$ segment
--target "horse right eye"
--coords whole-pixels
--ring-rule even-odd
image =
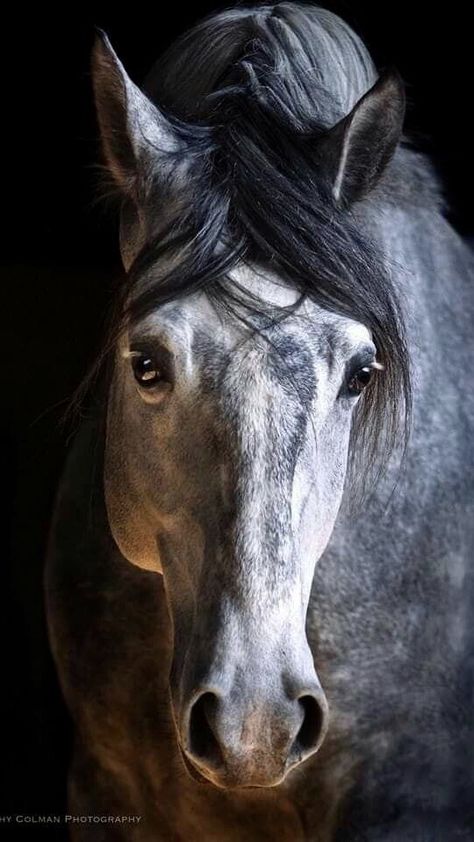
[[[147,389],[151,388],[163,380],[161,372],[152,357],[145,355],[141,355],[133,358],[132,365],[134,376],[137,383],[143,388]]]

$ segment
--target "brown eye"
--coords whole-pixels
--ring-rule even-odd
[[[153,387],[162,380],[162,375],[155,361],[149,356],[144,355],[134,357],[132,361],[133,372],[135,379],[140,386],[145,389]]]
[[[366,366],[359,369],[353,374],[348,382],[348,390],[351,395],[358,395],[364,390],[371,381],[374,371],[373,367]]]

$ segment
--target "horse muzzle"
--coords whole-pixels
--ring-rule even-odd
[[[290,771],[314,754],[322,744],[327,729],[328,707],[324,693],[317,679],[302,686],[288,680],[280,682],[282,692],[276,694],[274,682],[269,682],[266,698],[262,692],[262,681],[254,693],[240,682],[228,689],[214,681],[196,688],[183,708],[179,726],[179,739],[188,770],[198,780],[202,778],[221,788],[256,787],[274,787],[281,783]]]

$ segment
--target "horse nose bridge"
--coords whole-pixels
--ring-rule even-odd
[[[221,686],[226,693],[235,682],[244,688],[249,683],[255,690],[262,681],[266,685],[274,681],[283,681],[291,693],[292,675],[300,676],[302,681],[312,681],[315,675],[313,657],[307,640],[305,624],[305,607],[301,598],[282,600],[273,600],[252,584],[236,598],[227,594],[195,618],[193,631],[188,644],[185,660],[185,682],[189,687],[201,683]]]
[[[287,394],[279,391],[279,385],[274,381],[267,382],[263,377],[252,399],[252,395],[233,412],[234,421],[230,434],[228,453],[230,458],[229,469],[233,479],[236,531],[237,535],[249,535],[260,525],[268,524],[271,528],[266,530],[276,536],[288,534],[291,518],[291,503],[294,472],[306,425],[299,406],[291,409]],[[268,398],[272,394],[272,413],[267,412]],[[266,400],[261,400],[260,389],[264,391]],[[246,381],[252,381],[253,377],[249,376]],[[280,526],[279,530],[274,529],[276,524]]]
[[[183,671],[179,683],[179,704],[183,709],[203,693],[208,692],[221,701],[225,701],[227,709],[247,711],[251,709],[254,701],[258,701],[261,709],[271,703],[284,706],[308,692],[318,694],[321,690],[312,655],[306,636],[304,622],[279,622],[277,618],[245,614],[240,616],[234,613],[223,617],[222,621],[216,625],[205,623],[188,648]]]

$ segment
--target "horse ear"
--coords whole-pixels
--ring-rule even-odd
[[[103,149],[108,168],[118,186],[130,197],[137,198],[139,183],[146,183],[156,172],[160,157],[176,148],[177,142],[170,124],[166,118],[130,79],[105,33],[98,31],[92,55],[92,73],[94,94]]]
[[[356,104],[350,113],[326,133],[318,143],[318,154],[329,179],[333,196],[338,205],[348,206],[370,192],[382,175],[396,148],[401,136],[405,111],[405,98],[403,82],[397,71],[391,70],[381,76],[375,84]]]

